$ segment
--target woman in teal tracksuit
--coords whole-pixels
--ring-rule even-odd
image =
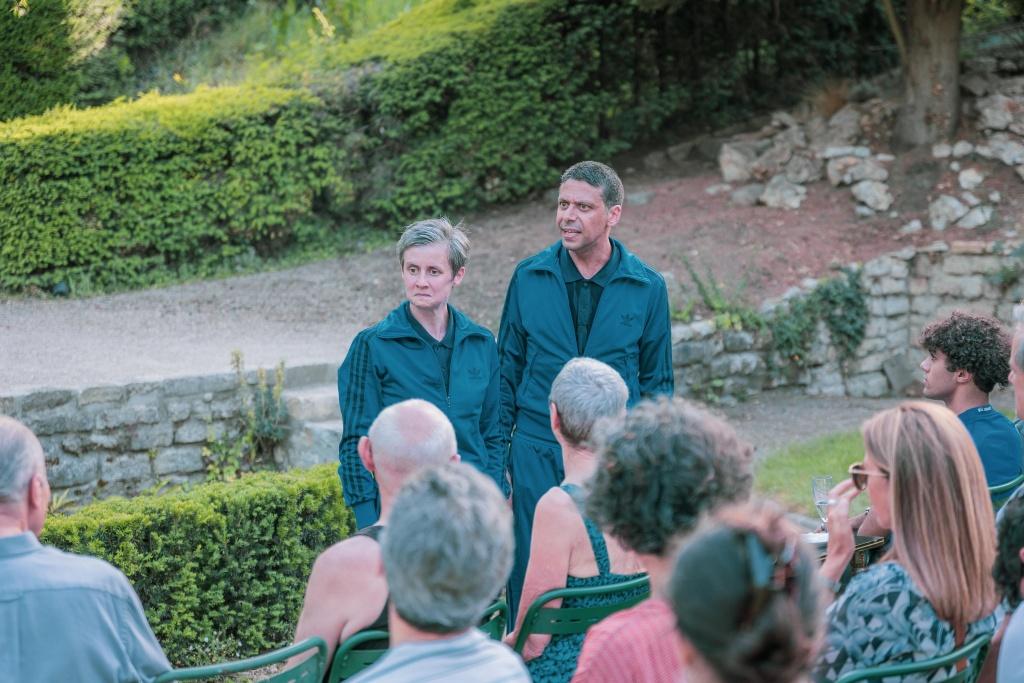
[[[358,457],[357,444],[382,408],[407,399],[421,398],[434,404],[448,416],[454,426],[461,458],[492,478],[498,486],[504,486],[504,460],[499,411],[499,373],[496,343],[492,334],[447,303],[453,288],[463,279],[469,242],[462,230],[444,218],[420,221],[408,227],[397,243],[407,301],[387,315],[383,321],[357,334],[338,372],[339,400],[344,423],[339,450],[339,470],[345,499],[355,512],[357,529],[375,523],[380,513],[377,485]]]

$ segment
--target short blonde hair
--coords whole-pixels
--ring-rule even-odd
[[[906,569],[941,619],[964,626],[988,614],[997,605],[996,589],[991,573],[996,553],[995,520],[981,461],[970,435],[954,413],[942,405],[917,401],[904,403],[875,415],[863,424],[862,433],[867,454],[882,469],[889,473],[891,522],[894,546],[884,559],[896,561]]]

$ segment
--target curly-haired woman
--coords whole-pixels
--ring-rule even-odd
[[[682,670],[681,655],[674,639],[675,617],[664,593],[679,537],[692,532],[703,514],[724,504],[747,498],[752,482],[752,446],[739,438],[731,426],[684,399],[663,399],[638,404],[624,420],[604,433],[597,470],[588,487],[587,512],[609,534],[636,553],[651,579],[652,598],[609,617],[588,630],[573,683],[652,683],[676,680]]]

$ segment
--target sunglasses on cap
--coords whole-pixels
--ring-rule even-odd
[[[882,476],[888,478],[890,473],[880,469],[873,471],[865,469],[864,462],[851,464],[848,470],[848,472],[854,485],[858,490],[862,491],[866,489],[868,482],[868,477],[873,476]]]

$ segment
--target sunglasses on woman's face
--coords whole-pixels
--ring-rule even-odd
[[[850,465],[848,472],[854,485],[857,489],[862,491],[867,488],[869,476],[878,476],[889,477],[888,473],[882,470],[870,470],[866,469],[865,464],[863,462]]]

